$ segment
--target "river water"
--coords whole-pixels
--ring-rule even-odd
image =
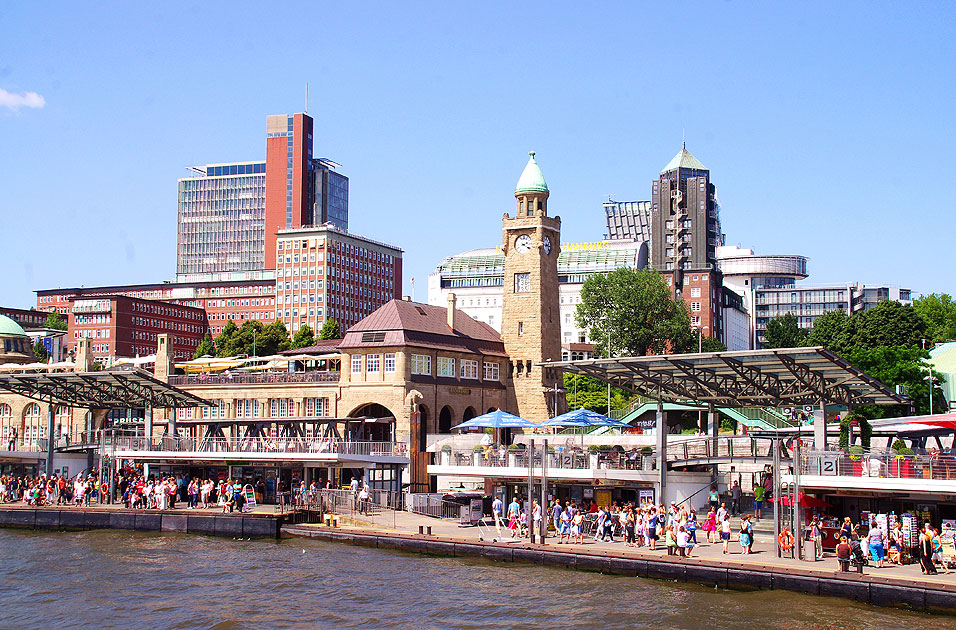
[[[733,592],[693,585],[468,559],[431,557],[303,539],[241,541],[203,536],[103,530],[71,533],[0,530],[0,628],[254,628],[384,628],[419,629],[574,628],[595,629],[652,628],[656,630],[736,628],[837,629],[896,628],[911,624],[923,630],[956,628],[955,619],[877,608],[833,598],[820,598],[779,591]]]

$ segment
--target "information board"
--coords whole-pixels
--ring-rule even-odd
[[[243,488],[243,494],[245,498],[245,506],[251,509],[256,506],[255,493],[252,484],[246,484]]]

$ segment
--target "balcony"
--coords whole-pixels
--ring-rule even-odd
[[[205,386],[267,384],[296,384],[319,383],[339,383],[341,373],[337,371],[310,371],[308,372],[272,372],[250,373],[228,373],[169,376],[169,385],[184,387]]]
[[[355,459],[370,460],[374,458],[385,458],[407,462],[408,454],[407,444],[381,441],[355,441],[327,438],[288,438],[284,437],[222,438],[215,437],[201,438],[164,437],[158,438],[130,437],[118,437],[106,447],[123,457],[135,457],[147,454],[178,459],[273,459],[291,458],[296,459]]]
[[[956,455],[949,453],[933,453],[901,456],[892,450],[874,450],[861,453],[837,451],[810,452],[800,458],[800,487],[845,491],[852,490],[909,493],[939,493],[952,494],[956,489]],[[783,481],[793,483],[793,475],[786,475]]]
[[[627,452],[615,449],[604,452],[591,452],[582,448],[556,448],[552,451],[549,446],[547,461],[548,470],[556,473],[561,470],[574,471],[589,471],[597,469],[612,470],[652,470],[656,463],[655,456],[643,454],[635,448]],[[437,465],[444,467],[478,469],[500,469],[527,470],[529,456],[526,448],[502,453],[490,450],[478,452],[471,450],[446,450],[436,454]],[[534,466],[539,469],[542,464],[542,455],[539,448],[534,456]],[[454,474],[468,474],[467,470],[457,470]]]

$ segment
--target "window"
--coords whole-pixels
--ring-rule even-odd
[[[455,359],[448,357],[439,357],[437,365],[437,376],[451,377],[455,377]]]
[[[380,354],[369,354],[366,358],[366,371],[369,373],[378,373],[380,366]]]
[[[360,373],[362,370],[362,355],[353,355],[351,359],[351,374]]]
[[[411,370],[412,374],[427,375],[431,375],[431,359],[430,355],[421,355],[413,354],[411,357],[412,363]]]
[[[393,353],[387,353],[383,355],[384,359],[383,358],[384,373],[394,373],[396,370],[396,355]]]
[[[463,359],[460,363],[460,377],[463,379],[478,379],[478,360],[467,360]]]
[[[691,297],[700,297],[701,291],[699,287],[695,288],[691,288]]]
[[[530,292],[530,273],[516,273],[514,279],[515,284],[514,291],[516,293]]]
[[[692,302],[691,305],[691,311],[694,312],[700,312],[701,310],[701,303],[699,302]]]
[[[499,381],[499,364],[494,362],[484,362],[483,364],[484,380],[493,381]]]

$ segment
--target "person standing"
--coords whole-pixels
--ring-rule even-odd
[[[722,554],[729,554],[729,544],[731,536],[731,530],[730,515],[725,513],[723,519],[720,523],[720,538],[723,544]]]
[[[731,491],[731,497],[732,501],[731,510],[731,514],[735,515],[739,513],[740,511],[741,489],[738,481],[734,481]]]
[[[536,498],[532,502],[532,521],[533,533],[536,535],[540,535],[541,531],[541,525],[543,517],[541,507]]]
[[[835,550],[841,572],[848,572],[849,568],[851,549],[846,536],[841,536],[840,541]]]
[[[496,496],[492,504],[492,512],[495,526],[500,536],[503,508],[503,502],[500,496]]]
[[[885,555],[884,535],[882,531],[878,526],[876,520],[870,522],[870,528],[867,536],[871,557],[876,563],[877,568],[883,568]]]
[[[710,489],[709,500],[711,509],[716,512],[719,506],[719,495],[716,485],[712,485]]]
[[[811,539],[813,543],[814,555],[815,560],[822,560],[824,556],[823,554],[822,539],[822,529],[818,517],[815,516],[812,520],[810,529]]]
[[[936,575],[937,573],[933,560],[934,547],[932,537],[930,533],[924,529],[920,533],[919,542],[919,546],[921,570],[923,574],[932,575]]]
[[[722,502],[719,507],[716,511],[716,519],[718,523],[723,523],[724,517],[729,515],[726,504],[725,502]]]
[[[760,520],[762,517],[762,512],[765,489],[761,484],[754,487],[754,511],[756,520]]]
[[[508,504],[508,511],[507,515],[508,519],[508,527],[511,532],[511,537],[513,538],[517,537],[518,529],[518,522],[521,508],[517,496]]]
[[[739,538],[739,543],[742,549],[742,554],[750,554],[751,552],[753,537],[752,526],[750,522],[750,514],[743,516],[741,520]]]
[[[708,544],[712,544],[713,540],[712,538],[718,530],[718,523],[715,510],[715,507],[711,506],[708,513],[702,528],[705,531]]]

